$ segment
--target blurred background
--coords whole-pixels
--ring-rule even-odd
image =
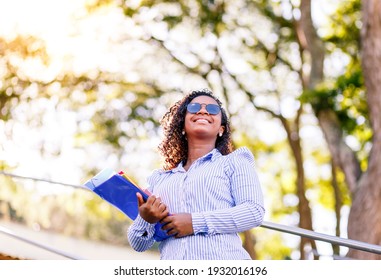
[[[253,152],[265,199],[267,221],[375,244],[381,244],[380,186],[378,177],[381,173],[380,155],[380,96],[375,87],[380,81],[380,56],[381,44],[377,24],[377,6],[371,7],[370,1],[350,0],[189,0],[185,1],[117,0],[0,0],[0,227],[41,243],[89,259],[158,259],[157,245],[152,251],[137,255],[130,250],[125,232],[131,222],[127,217],[92,193],[82,188],[82,184],[104,168],[122,170],[144,187],[146,177],[162,164],[156,149],[161,139],[160,120],[168,107],[192,89],[210,88],[222,101],[231,119],[235,147],[246,146]],[[379,259],[380,255],[366,253],[261,228],[256,228],[242,234],[244,245],[254,259],[321,259],[335,256],[362,259]],[[34,253],[0,232],[0,253],[11,258],[48,259],[60,256]]]

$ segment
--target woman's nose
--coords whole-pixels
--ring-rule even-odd
[[[201,108],[200,109],[197,113],[198,114],[209,114],[207,110],[206,109],[206,104],[201,104]]]

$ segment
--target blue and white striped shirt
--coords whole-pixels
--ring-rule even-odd
[[[160,198],[167,206],[170,213],[191,213],[194,232],[194,235],[178,238],[169,238],[161,242],[159,246],[161,259],[174,260],[202,260],[213,259],[217,260],[250,259],[249,255],[243,247],[238,233],[252,228],[261,225],[265,213],[261,188],[254,166],[254,158],[251,152],[246,148],[242,147],[229,154],[224,156],[216,149],[195,161],[187,172],[181,163],[175,168],[169,171],[157,170],[148,178],[149,190]],[[155,242],[153,238],[154,230],[154,225],[147,222],[138,216],[129,228],[127,233],[130,244],[137,251],[144,251],[150,248]]]

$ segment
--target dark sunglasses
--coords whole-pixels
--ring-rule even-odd
[[[201,110],[203,104],[204,105],[207,112],[211,115],[217,115],[220,111],[221,110],[219,105],[213,104],[207,104],[193,103],[189,103],[187,106],[187,111],[190,113],[195,114]]]

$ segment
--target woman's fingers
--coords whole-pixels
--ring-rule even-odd
[[[138,207],[139,207],[144,204],[144,200],[141,194],[140,193],[136,193],[136,194],[138,201]]]

